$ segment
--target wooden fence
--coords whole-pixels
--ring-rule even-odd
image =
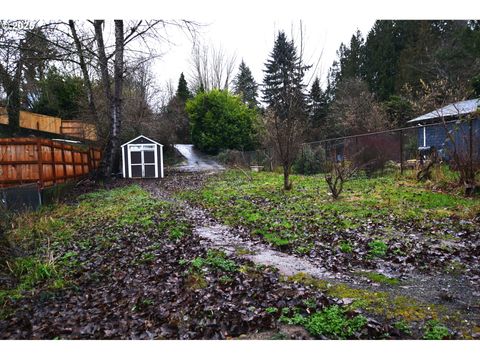
[[[95,125],[76,120],[64,120],[58,117],[49,116],[21,110],[19,115],[20,127],[23,128],[53,133],[93,141],[97,141],[98,139]],[[8,125],[9,122],[7,112],[5,107],[0,107],[0,124]]]
[[[101,157],[101,151],[97,148],[66,144],[62,142],[39,138],[0,138],[0,187],[6,187],[29,183],[38,183],[41,188],[65,182],[69,179],[75,179],[84,176],[99,166]]]

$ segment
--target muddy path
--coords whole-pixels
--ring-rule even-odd
[[[155,198],[175,202],[184,213],[186,218],[193,225],[193,234],[200,239],[201,244],[206,247],[222,250],[228,254],[247,259],[259,265],[274,266],[283,276],[291,276],[301,273],[320,280],[324,280],[332,284],[343,284],[355,289],[361,289],[378,292],[386,292],[394,296],[400,296],[410,298],[428,306],[440,306],[446,313],[474,324],[480,324],[480,292],[478,283],[461,275],[445,274],[429,275],[414,271],[398,277],[399,283],[395,285],[377,283],[361,275],[372,270],[357,269],[347,272],[336,272],[328,271],[318,259],[284,253],[263,242],[252,237],[249,230],[241,227],[232,227],[221,223],[210,215],[207,210],[176,198],[174,192],[189,189],[200,189],[205,179],[215,171],[194,174],[190,173],[175,172],[159,183],[151,182],[143,184],[152,194]],[[375,272],[383,274],[390,277],[397,278],[397,274],[390,273],[379,265]]]

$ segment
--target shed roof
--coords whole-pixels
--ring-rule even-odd
[[[472,99],[468,100],[462,101],[447,105],[446,106],[408,121],[407,123],[413,123],[423,121],[431,120],[441,118],[464,115],[473,113],[477,112],[480,105],[480,99]]]
[[[151,142],[161,146],[163,147],[163,145],[143,135],[141,135],[121,145],[121,147],[125,147],[124,146],[134,142],[139,139],[142,138],[143,138]]]

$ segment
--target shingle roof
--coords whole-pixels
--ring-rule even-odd
[[[473,99],[471,100],[467,100],[454,103],[420,116],[409,121],[406,123],[410,123],[447,117],[463,115],[473,113],[477,111],[480,105],[480,99]]]

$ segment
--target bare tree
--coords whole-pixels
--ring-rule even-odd
[[[221,47],[217,47],[210,45],[201,44],[197,42],[194,45],[192,49],[192,53],[190,62],[192,67],[191,74],[191,82],[193,89],[208,91],[212,89],[229,89],[233,78],[233,73],[235,69],[236,59],[236,55],[230,55]]]
[[[389,126],[385,112],[369,90],[367,84],[363,80],[356,78],[350,78],[342,81],[337,90],[335,99],[331,106],[331,110],[328,116],[330,119],[329,123],[335,124],[336,129],[331,129],[339,135],[350,135],[376,131],[386,130]]]
[[[273,148],[283,168],[284,180],[284,189],[289,190],[293,187],[289,177],[292,166],[303,143],[307,126],[307,118],[300,104],[293,104],[297,100],[291,99],[290,113],[288,117],[282,117],[278,115],[271,109],[268,110],[263,118],[265,129],[265,144],[267,148]]]
[[[104,151],[99,173],[103,177],[109,177],[115,170],[118,164],[119,142],[122,127],[123,113],[123,81],[126,69],[133,63],[139,64],[143,61],[147,62],[162,55],[154,48],[153,43],[160,41],[169,41],[165,33],[167,27],[176,27],[183,30],[187,30],[190,34],[194,33],[198,24],[186,20],[176,21],[154,20],[149,21],[141,20],[131,21],[115,20],[113,30],[115,40],[113,44],[106,43],[104,33],[110,30],[107,23],[103,20],[96,20],[81,24],[81,36],[76,22],[70,20],[68,24],[68,35],[73,42],[78,60],[75,60],[80,67],[88,93],[90,114],[94,120],[100,122],[100,117],[94,96],[95,92],[92,86],[92,79],[98,71],[103,90],[103,95],[101,100],[104,104],[105,117],[108,121],[109,130],[105,140]],[[93,71],[89,71],[85,58],[90,58],[90,66]],[[93,25],[93,33],[88,30],[88,24]],[[83,29],[86,24],[87,29]]]

